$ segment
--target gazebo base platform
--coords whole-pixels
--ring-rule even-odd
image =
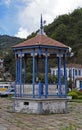
[[[45,98],[47,99],[43,98],[42,99],[30,98],[16,97],[13,97],[14,102],[13,103],[13,110],[14,112],[18,112],[32,114],[45,114],[60,113],[67,113],[68,111],[68,99],[66,98]]]

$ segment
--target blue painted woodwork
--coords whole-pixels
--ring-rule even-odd
[[[20,98],[22,95],[22,52],[20,52]]]
[[[16,92],[16,86],[17,84],[20,85],[20,93],[19,95],[20,97],[24,95],[28,96],[31,94],[25,95],[27,94],[22,94],[22,63],[23,65],[22,58],[22,54],[24,54],[24,84],[26,80],[26,62],[27,56],[30,57],[28,56],[32,57],[32,64],[33,62],[32,67],[32,95],[31,95],[33,99],[37,94],[38,99],[39,98],[41,98],[41,96],[45,96],[45,98],[48,98],[48,96],[54,96],[52,95],[54,94],[50,95],[48,88],[48,56],[49,54],[51,58],[52,56],[51,54],[55,55],[54,56],[58,55],[58,96],[66,96],[67,92],[66,74],[66,51],[70,50],[69,49],[68,47],[62,47],[50,45],[43,45],[43,43],[37,44],[39,43],[36,43],[33,45],[26,46],[14,47],[13,50],[15,52],[16,60],[16,77],[15,92],[15,96],[17,95]],[[45,67],[44,65],[45,71],[45,94],[43,91],[43,84],[39,82],[38,85],[38,92],[36,95],[35,90],[35,78],[38,77],[39,70],[38,61],[39,58],[43,58],[41,56],[45,57],[46,58],[40,60],[45,60]],[[62,56],[64,56],[64,80],[65,88],[65,92],[66,93],[62,94],[61,89],[62,85],[61,74],[61,68],[62,58],[63,60]],[[40,25],[40,33],[42,36],[44,32],[43,31],[43,25],[42,16],[41,14]],[[51,49],[53,50],[50,50]],[[55,97],[55,94],[54,95]],[[57,97],[57,94],[56,95]]]
[[[47,50],[46,50],[45,63],[45,97],[48,98],[48,57]]]
[[[39,81],[38,86],[38,98],[41,98],[41,83]]]
[[[18,76],[18,84],[20,81],[20,58],[18,58],[18,72],[17,70]]]
[[[35,58],[36,62],[36,66],[35,64],[36,70],[36,82],[38,82],[38,71],[39,73],[38,66],[38,58]]]
[[[14,96],[16,97],[17,96],[16,92],[16,88],[17,82],[15,82],[14,87],[15,92],[14,90]]]
[[[18,58],[18,54],[16,54],[15,58],[16,56],[16,81],[17,83],[20,82],[20,59]]]
[[[39,82],[38,85],[38,98],[42,98],[40,97],[44,95],[43,88],[43,86],[44,88],[43,83]]]
[[[75,70],[73,68],[73,82],[74,80],[75,74]]]
[[[16,84],[18,81],[18,59],[16,54]]]
[[[26,81],[26,56],[24,56],[24,84]]]
[[[42,15],[41,13],[41,17],[40,26],[40,34],[44,33],[43,32],[43,23],[42,19]]]
[[[50,49],[54,48],[53,49],[61,50],[65,50],[65,51],[69,49],[67,48],[65,48],[61,47],[63,48],[55,46],[42,45],[36,45],[32,46],[24,46],[26,47],[21,46],[23,47],[13,48],[13,51],[24,49],[29,49],[33,48],[31,49],[40,48],[48,48],[46,49],[50,48],[48,49],[52,48]]]
[[[67,92],[66,76],[66,61],[65,57],[66,57],[64,53],[64,78],[65,90],[65,94],[62,94],[61,91],[61,85],[62,87],[61,83],[62,85],[61,80],[61,68],[62,54],[65,52],[60,53],[59,51],[58,56],[58,92],[59,90],[58,94],[60,97],[63,96],[65,97]],[[48,52],[49,53],[47,49],[45,49],[45,60],[44,58],[45,62],[45,92],[46,93],[42,94],[43,88],[39,87],[38,94],[38,98],[41,98],[42,95],[46,97],[44,98],[49,98],[47,97],[51,95],[49,94],[48,96],[48,54],[49,56]],[[17,56],[16,63],[16,79],[17,83],[21,84],[20,85],[20,96],[22,96],[22,53],[20,50],[20,55],[18,56],[17,52],[16,55]],[[38,71],[39,73],[38,66],[38,58],[35,58],[35,49],[33,49],[31,53],[32,55],[33,65],[32,70],[33,68],[32,77],[32,96],[34,99],[35,95],[35,79],[36,75],[37,72],[37,77],[38,75]],[[26,79],[26,57],[24,57],[24,79]],[[41,56],[43,53],[41,49],[39,48],[37,55]],[[35,74],[35,66],[36,68],[36,72]],[[24,81],[25,83],[25,80]]]
[[[35,51],[34,49],[32,55],[33,53],[33,66],[32,79],[32,96],[34,99],[34,93],[35,81]]]
[[[80,87],[82,90],[82,81],[80,81]]]
[[[64,79],[65,91],[65,96],[67,96],[67,82],[66,79],[67,81],[67,77],[66,64],[66,54],[64,54]]]
[[[58,95],[61,96],[61,54],[59,54],[58,59]]]

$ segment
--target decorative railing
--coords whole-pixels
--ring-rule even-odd
[[[21,90],[20,88],[20,84],[16,84],[15,87],[15,96],[18,97],[32,97],[33,93],[32,92],[33,87],[32,89],[33,85],[31,84],[22,84],[21,86]],[[65,85],[61,85],[61,94],[59,93],[58,86],[55,84],[48,84],[48,97],[55,96],[62,96],[60,97],[65,96],[66,96],[66,92]],[[46,93],[46,89],[45,84],[41,83],[42,84],[35,84],[34,87],[34,97],[36,97],[40,98],[45,97]],[[21,92],[21,96],[20,94]]]

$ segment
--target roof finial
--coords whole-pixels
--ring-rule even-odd
[[[38,34],[41,34],[46,35],[44,31],[43,25],[44,23],[42,18],[42,14],[41,13],[40,25],[40,30]]]
[[[43,31],[43,25],[42,14],[41,15],[40,26],[40,32],[42,35]]]

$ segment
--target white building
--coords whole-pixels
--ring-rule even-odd
[[[82,65],[78,64],[68,64],[66,69],[67,75],[67,80],[68,80],[72,79],[70,80],[74,81],[76,88],[78,84],[78,87],[82,86],[79,84],[82,84],[82,82],[81,83],[80,78],[82,80]],[[56,66],[55,68],[51,68],[51,74],[54,75],[58,75],[58,69]],[[64,76],[64,69],[62,65],[61,70],[61,76]],[[79,80],[78,81],[78,79],[79,79]],[[77,84],[77,82],[78,82],[78,83]]]
[[[80,90],[78,89],[82,89],[82,77],[78,78],[77,77],[75,83],[76,89]]]

